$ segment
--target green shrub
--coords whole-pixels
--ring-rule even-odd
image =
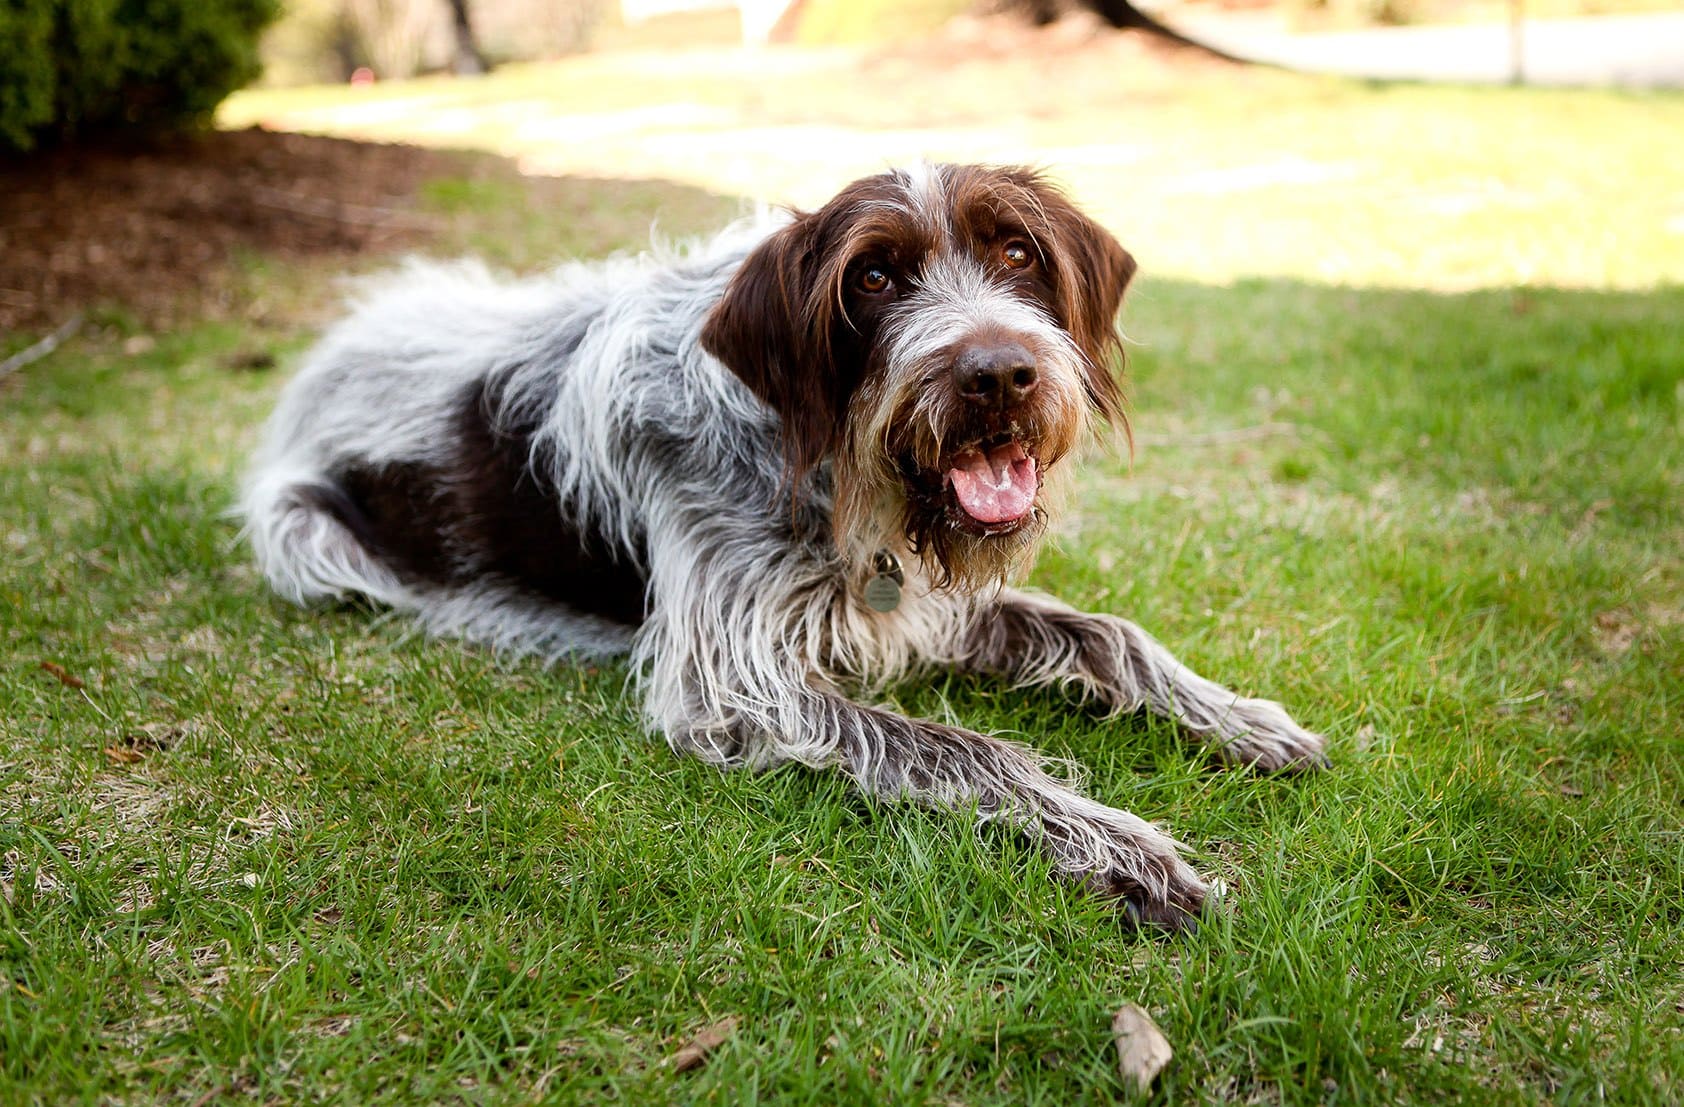
[[[26,151],[41,142],[117,127],[159,127],[176,125],[207,115],[227,94],[257,76],[257,36],[278,12],[279,0],[7,0],[0,8],[0,147]]]
[[[53,25],[53,5],[45,0],[22,0],[0,6],[0,148],[11,147],[27,148],[34,131],[52,120],[57,67],[49,50]]]

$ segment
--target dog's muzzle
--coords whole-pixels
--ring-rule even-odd
[[[963,520],[991,533],[1011,529],[1033,513],[1040,483],[1037,461],[1014,432],[1017,415],[1038,388],[1039,374],[1034,357],[1026,346],[1010,337],[970,343],[957,352],[952,365],[953,384],[963,401],[980,421],[1007,429],[959,447],[944,461],[943,479]]]

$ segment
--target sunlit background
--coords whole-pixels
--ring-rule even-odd
[[[670,179],[732,196],[814,205],[852,177],[915,158],[1023,163],[1045,166],[1130,244],[1150,272],[1219,280],[1249,274],[1441,289],[1516,283],[1635,288],[1684,274],[1684,142],[1663,140],[1676,109],[1634,97],[1472,95],[1462,87],[1375,87],[1231,62],[1150,34],[1117,32],[1084,4],[1001,4],[1002,14],[979,16],[965,0],[815,0],[730,6],[698,0],[544,3],[533,0],[472,0],[479,49],[506,60],[475,81],[413,73],[450,69],[455,42],[449,8],[440,0],[299,0],[265,42],[268,88],[236,95],[219,114],[222,123],[492,151],[515,160],[522,173]],[[1188,3],[1156,14],[1198,41],[1287,58],[1295,41],[1307,67],[1322,65],[1328,38],[1353,44],[1342,55],[1424,73],[1464,57],[1463,81],[1506,79],[1514,48],[1507,5],[1430,0],[1296,0],[1286,3]],[[1651,28],[1649,0],[1612,0],[1636,13],[1600,48],[1576,33],[1581,82],[1607,81],[1607,57],[1640,59],[1668,42]],[[1611,0],[1532,0],[1527,14],[1607,13]],[[1671,80],[1684,82],[1684,16],[1673,15]],[[359,69],[373,84],[282,88],[302,79],[349,78]],[[1556,84],[1574,77],[1552,53],[1532,66]],[[1666,65],[1624,73],[1628,84],[1666,81]],[[1065,15],[1042,26],[1022,17],[1025,10]],[[1427,28],[1447,38],[1422,43],[1414,36]]]

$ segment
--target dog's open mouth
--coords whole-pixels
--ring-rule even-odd
[[[951,457],[943,476],[959,508],[974,521],[989,527],[1017,522],[1032,513],[1039,488],[1039,478],[1036,461],[1014,437],[981,442],[958,450]]]
[[[909,453],[901,456],[900,468],[909,505],[926,526],[939,520],[953,529],[988,539],[1013,534],[1036,519],[1043,471],[1032,442],[1007,432],[976,439],[942,456],[937,468],[923,468]]]
[[[972,443],[953,452],[944,464],[942,480],[956,522],[989,534],[1001,534],[1014,530],[1033,514],[1040,485],[1040,476],[1037,461],[1017,438],[1009,435],[1000,435]]]

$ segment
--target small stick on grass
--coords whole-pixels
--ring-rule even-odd
[[[39,668],[48,673],[65,686],[74,689],[81,689],[85,687],[85,682],[79,677],[69,671],[63,666],[51,661],[44,660],[40,662]]]
[[[80,330],[85,317],[79,312],[74,314],[55,330],[34,344],[0,361],[0,381],[24,367],[49,355],[60,345]]]

